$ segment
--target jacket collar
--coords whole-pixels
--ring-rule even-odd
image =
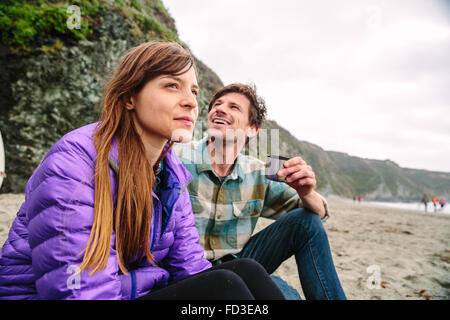
[[[188,183],[192,180],[192,176],[189,172],[183,165],[174,152],[172,148],[167,153],[164,159],[166,168],[169,168],[176,178],[181,188],[180,192],[184,190]],[[114,137],[112,143],[111,149],[109,155],[109,163],[112,169],[118,174],[119,167],[119,163],[118,142],[116,137]],[[165,146],[163,150],[164,152],[169,147],[170,143],[168,142]]]

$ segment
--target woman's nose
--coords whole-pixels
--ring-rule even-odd
[[[184,99],[182,104],[186,107],[193,108],[197,107],[197,102],[196,95],[190,91],[185,94]]]

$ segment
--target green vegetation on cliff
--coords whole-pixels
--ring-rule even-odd
[[[130,27],[130,33],[145,41],[157,38],[163,40],[178,41],[178,36],[172,19],[160,0],[145,1],[133,0],[100,1],[96,0],[70,0],[70,6],[59,1],[37,0],[31,1],[7,0],[0,5],[0,28],[2,32],[2,42],[15,51],[19,50],[28,51],[35,49],[36,44],[40,44],[39,48],[45,51],[49,46],[54,47],[53,38],[61,38],[65,40],[90,40],[96,37],[96,30],[104,21],[103,15],[108,11],[114,11],[119,12],[126,17],[126,22]],[[80,11],[74,11],[71,6],[77,6]],[[74,25],[78,22],[77,26],[69,28],[67,23]],[[61,41],[57,45],[57,49],[60,49]],[[74,18],[79,15],[79,21]]]

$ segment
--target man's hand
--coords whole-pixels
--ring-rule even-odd
[[[284,168],[280,169],[277,174],[279,176],[286,176],[285,180],[288,185],[295,189],[301,198],[305,197],[311,193],[316,186],[317,182],[313,171],[311,167],[300,157],[294,157],[284,162]]]

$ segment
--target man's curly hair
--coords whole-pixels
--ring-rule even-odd
[[[233,83],[219,89],[214,95],[209,105],[208,112],[210,112],[212,107],[216,100],[228,93],[237,93],[242,94],[247,97],[250,102],[251,107],[249,111],[249,124],[257,126],[257,128],[261,128],[262,124],[265,119],[267,112],[265,101],[262,97],[258,96],[256,90],[256,86],[253,84],[249,84]]]

